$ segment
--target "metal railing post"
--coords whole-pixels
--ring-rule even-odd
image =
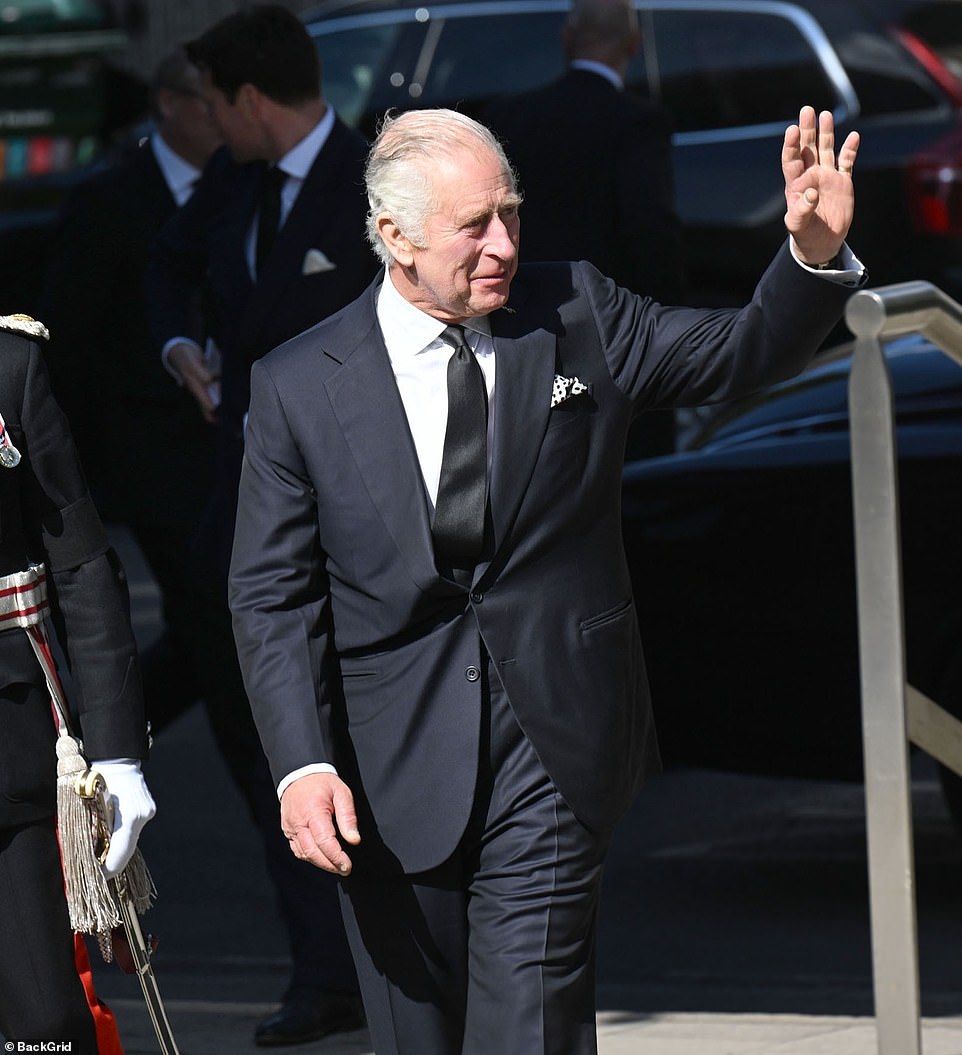
[[[962,773],[962,722],[906,684],[895,424],[891,377],[881,344],[881,339],[918,331],[962,366],[962,307],[930,283],[921,281],[859,291],[848,302],[845,319],[856,338],[849,393],[867,829],[874,992],[879,1055],[921,1055],[920,1003],[909,759],[909,736],[957,772]]]
[[[890,375],[879,338],[885,318],[884,304],[853,302],[874,295],[871,290],[854,295],[846,318],[857,337],[849,388],[853,493],[855,529],[870,904],[875,1008],[879,1055],[921,1055],[920,1005],[908,739],[906,724],[906,686],[895,434]]]

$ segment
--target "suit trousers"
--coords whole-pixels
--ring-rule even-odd
[[[54,820],[50,819],[0,831],[0,1033],[10,1041],[71,1041],[73,1055],[98,1055],[94,1022],[74,960],[74,946],[64,893],[62,872]]]
[[[481,746],[472,816],[456,852],[439,867],[417,875],[404,875],[386,848],[357,857],[354,872],[342,885],[342,904],[375,1051],[382,1055],[593,1055],[597,1051],[595,1019],[595,936],[603,864],[610,837],[589,831],[577,820],[558,793],[519,726],[489,660],[482,685]],[[412,823],[431,824],[431,816],[411,818]]]

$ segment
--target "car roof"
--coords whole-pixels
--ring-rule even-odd
[[[570,0],[443,0],[433,3],[422,0],[327,0],[302,12],[300,17],[306,22],[332,17],[377,12],[424,10],[430,12],[439,8],[488,8],[495,6],[501,9],[515,9],[522,13],[525,9],[558,8],[565,9],[570,7]],[[820,14],[840,9],[856,10],[870,16],[876,9],[864,0],[635,0],[636,7],[643,8],[699,7],[725,10],[794,7]]]

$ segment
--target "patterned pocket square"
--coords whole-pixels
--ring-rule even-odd
[[[312,248],[307,251],[304,258],[302,266],[302,275],[308,275],[330,271],[336,269],[336,265],[320,249]]]
[[[577,377],[566,378],[561,375],[555,375],[553,383],[550,407],[554,408],[569,398],[590,392],[590,386],[584,383]]]

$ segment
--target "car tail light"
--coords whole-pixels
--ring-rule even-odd
[[[914,33],[901,27],[892,27],[892,33],[905,49],[909,51],[938,85],[956,107],[962,107],[962,83],[934,49],[925,41]]]
[[[908,200],[914,227],[919,233],[958,237],[962,237],[962,123],[913,159],[907,170]]]
[[[914,226],[919,233],[962,237],[962,122],[957,127],[914,158],[907,171],[909,205]],[[923,67],[945,94],[953,107],[962,108],[962,83],[931,46],[915,34],[903,28],[893,26],[892,33]]]

